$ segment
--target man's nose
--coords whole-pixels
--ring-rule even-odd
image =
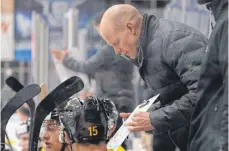
[[[121,49],[116,47],[114,47],[115,52],[116,54],[120,54],[121,53]]]
[[[49,132],[44,132],[42,138],[44,140],[48,140],[50,137],[51,136],[47,133]]]

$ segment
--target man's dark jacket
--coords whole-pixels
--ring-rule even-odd
[[[228,151],[228,0],[211,0],[213,1],[207,6],[212,10],[216,23],[212,31],[208,44],[207,55],[203,62],[203,67],[202,65],[201,72],[200,81],[198,87],[198,102],[195,109],[192,117],[191,124],[189,144],[189,151]]]
[[[170,144],[165,141],[171,141],[175,144],[182,150],[186,150],[188,135],[188,127],[192,112],[196,103],[196,90],[199,77],[202,58],[204,57],[207,44],[207,39],[198,31],[184,24],[170,21],[145,14],[143,20],[141,33],[137,47],[137,58],[133,62],[139,67],[139,71],[141,76],[155,95],[160,93],[160,102],[161,106],[160,108],[150,112],[150,119],[154,129],[154,136],[159,136],[160,138],[159,144],[154,144],[154,151],[169,150],[164,144]]]

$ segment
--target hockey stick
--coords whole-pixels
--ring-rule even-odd
[[[39,96],[39,100],[42,101],[48,94],[48,89],[46,84],[45,83],[41,83],[43,84],[40,84],[41,92]],[[38,140],[38,146],[40,142]],[[40,140],[40,137],[37,139]],[[32,122],[31,124],[33,124]]]
[[[82,90],[84,86],[83,81],[78,77],[75,76],[68,79],[55,88],[55,89],[46,96],[37,107],[35,113],[34,123],[32,124],[32,128],[30,134],[30,138],[29,151],[35,151],[37,150],[40,128],[45,118],[52,110],[58,106],[63,102],[76,93]]]
[[[16,92],[18,92],[25,87],[14,77],[10,77],[8,78],[7,78],[5,82],[6,82],[6,83],[10,88]],[[27,103],[30,109],[30,117],[31,121],[33,121],[35,106],[34,100],[32,98],[29,102],[28,100]]]
[[[14,97],[10,99],[6,105],[1,109],[1,143],[5,144],[4,143],[5,137],[5,132],[6,126],[8,122],[8,121],[13,113],[22,105],[26,102],[28,101],[35,96],[40,93],[40,88],[39,86],[35,84],[30,84],[32,85],[27,86],[18,92]]]
[[[17,78],[10,76],[12,77],[7,78],[5,82],[6,82],[6,83],[10,88],[16,92],[18,92],[25,87],[16,79]],[[30,120],[32,124],[34,117],[35,103],[33,99],[30,100],[26,102],[28,105],[30,109]]]

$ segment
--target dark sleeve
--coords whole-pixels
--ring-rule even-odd
[[[163,53],[162,57],[165,61],[164,63],[174,69],[174,70],[180,78],[180,79],[187,88],[189,92],[184,95],[178,100],[174,100],[172,104],[161,108],[153,112],[150,112],[150,119],[153,126],[156,132],[162,133],[168,131],[175,131],[181,128],[186,126],[189,122],[190,118],[196,102],[196,96],[195,92],[197,88],[197,84],[199,77],[202,57],[205,55],[206,44],[207,46],[207,40],[203,36],[176,31],[176,33],[172,33],[164,39],[165,42],[170,41],[168,45],[164,51],[162,48]]]
[[[219,57],[220,69],[221,75],[223,79],[223,83],[225,88],[224,91],[224,99],[227,105],[228,103],[228,99],[227,101],[228,95],[228,20],[226,20],[223,24],[223,25],[220,32],[221,33],[219,37],[218,36],[219,42],[218,46],[219,48]]]
[[[228,19],[225,20],[221,29],[221,33],[219,38],[219,46],[218,44],[219,50],[219,58],[221,77],[222,75],[223,81],[224,90],[223,97],[223,110],[221,123],[221,129],[223,133],[222,132],[224,138],[222,142],[222,148],[223,150],[227,150],[228,148]]]
[[[154,133],[152,142],[153,150],[154,151],[175,151],[176,146],[174,144],[171,140],[168,134],[166,133],[165,134],[161,134],[159,135],[155,134]]]
[[[112,51],[108,45],[104,45],[97,53],[88,60],[87,60],[83,62],[77,60],[69,56],[66,56],[63,61],[63,64],[68,68],[75,71],[76,72],[81,72],[89,75],[93,75],[97,70],[99,68],[106,63],[107,63],[113,59],[114,57],[111,51]]]

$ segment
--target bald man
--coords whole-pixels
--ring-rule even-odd
[[[118,5],[115,5],[106,10],[100,24],[100,29],[101,35],[108,44],[114,48],[116,54],[120,54],[133,63],[139,68],[139,72],[141,76],[155,95],[160,93],[160,100],[159,98],[160,107],[149,112],[142,112],[136,113],[131,122],[126,123],[130,131],[136,132],[141,131],[148,131],[152,130],[154,133],[154,141],[158,137],[163,140],[163,136],[168,142],[166,135],[167,135],[171,138],[172,142],[182,150],[186,150],[187,146],[188,132],[188,127],[191,115],[196,103],[196,91],[198,79],[199,79],[201,62],[205,54],[205,50],[207,45],[207,39],[198,31],[181,23],[169,21],[162,18],[157,18],[153,15],[141,14],[139,12],[135,7],[127,4],[122,4]],[[120,117],[128,117],[130,113],[122,113]],[[155,143],[154,145],[154,151],[161,150]],[[166,148],[166,145],[161,145],[164,149],[169,151],[172,148]]]

